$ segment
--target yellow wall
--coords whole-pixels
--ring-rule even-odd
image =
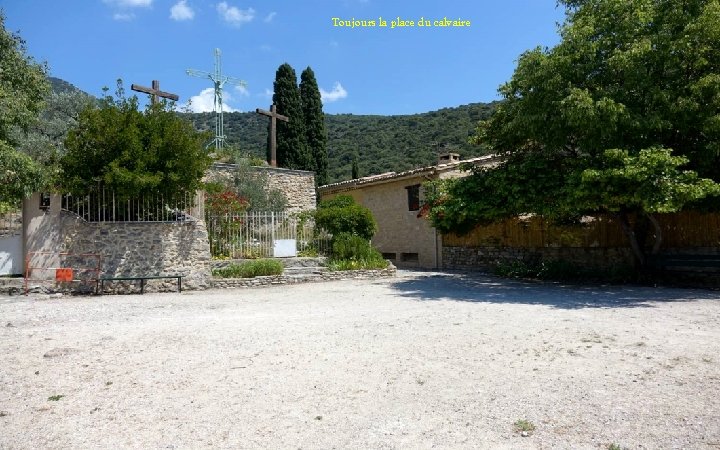
[[[439,236],[426,218],[417,218],[418,211],[409,211],[406,187],[417,184],[422,184],[425,180],[422,176],[374,185],[367,185],[344,192],[334,192],[330,194],[320,194],[322,199],[329,199],[341,194],[350,195],[360,204],[370,209],[378,225],[378,230],[372,241],[373,246],[383,253],[396,253],[396,258],[392,261],[397,267],[441,268],[439,240]],[[403,261],[402,253],[418,253],[418,262]]]

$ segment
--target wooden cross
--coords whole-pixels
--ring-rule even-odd
[[[256,113],[270,117],[271,120],[270,125],[270,163],[271,167],[277,167],[276,154],[276,119],[278,119],[285,122],[289,122],[289,117],[276,113],[276,106],[272,104],[269,111],[264,110],[259,108],[256,109]]]
[[[151,95],[151,104],[155,104],[157,101],[157,97],[165,98],[176,101],[180,98],[178,95],[162,91],[160,91],[159,82],[158,80],[152,80],[152,88],[149,88],[135,84],[131,84],[131,90],[146,93]]]

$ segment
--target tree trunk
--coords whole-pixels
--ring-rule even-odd
[[[634,255],[639,264],[640,270],[644,270],[646,263],[646,258],[643,249],[639,243],[635,232],[630,225],[627,210],[621,210],[617,215],[624,233],[628,238]]]
[[[657,219],[651,214],[647,214],[648,218],[652,224],[655,230],[655,239],[651,253],[651,254],[655,255],[659,252],[662,241],[662,230],[660,225]]]

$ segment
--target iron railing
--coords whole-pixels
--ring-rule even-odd
[[[61,209],[75,214],[88,222],[178,222],[195,221],[204,216],[204,192],[195,193],[185,192],[169,198],[159,194],[151,194],[132,199],[122,200],[113,192],[100,187],[98,190],[83,196],[75,196],[68,194],[62,195]]]
[[[276,244],[281,240],[295,240],[297,256],[309,256],[324,255],[329,252],[331,236],[323,230],[316,227],[311,219],[286,212],[248,212],[239,214],[207,215],[206,222],[210,243],[212,257],[239,259],[267,257],[273,257]]]

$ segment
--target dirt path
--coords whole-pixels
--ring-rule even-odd
[[[400,272],[396,280],[346,281],[256,289],[74,298],[0,297],[0,448],[200,448],[607,448],[612,442],[626,448],[720,448],[720,292],[627,287],[585,288],[514,282],[452,274]],[[524,438],[513,427],[519,419],[533,423],[535,430]]]

